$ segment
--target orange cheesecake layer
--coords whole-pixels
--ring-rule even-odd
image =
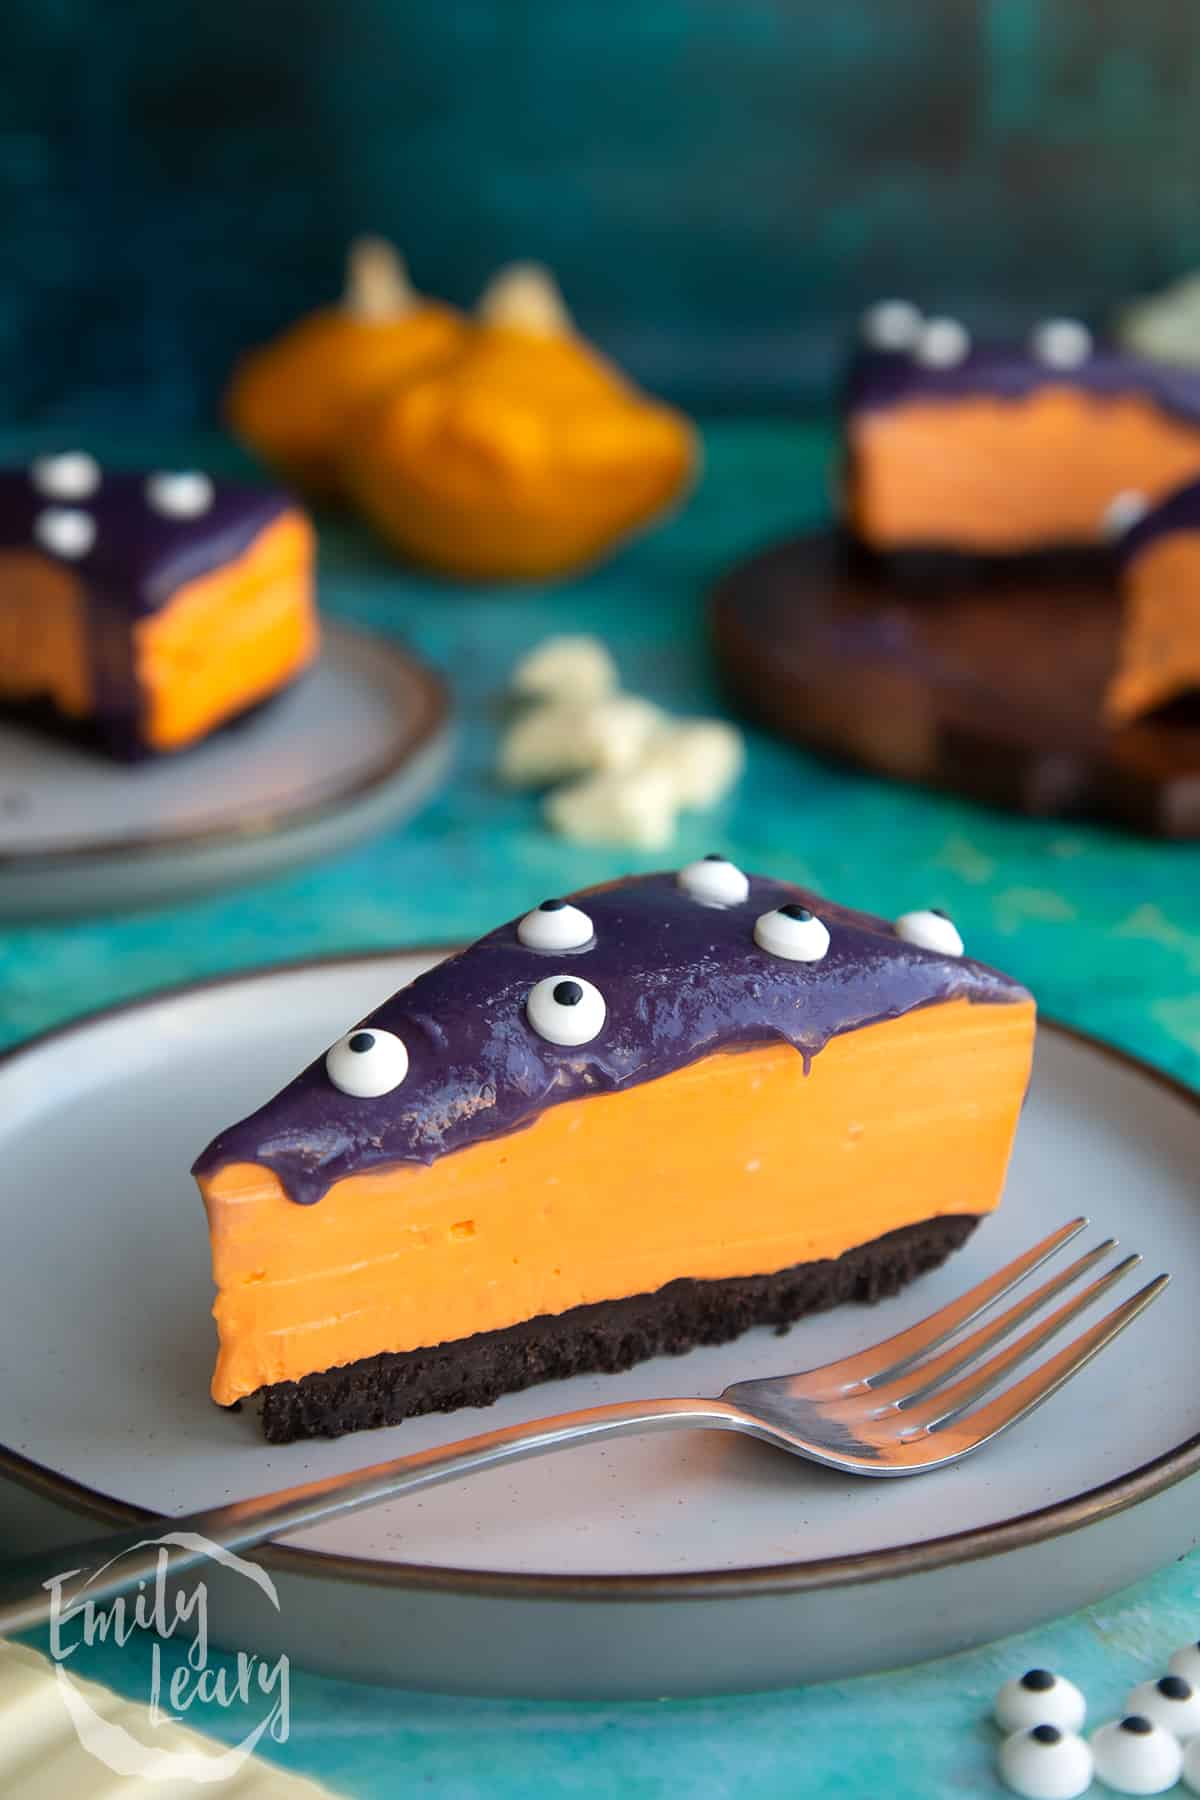
[[[433,1346],[585,1304],[651,1292],[679,1277],[715,1279],[762,1273],[835,1256],[899,1227],[947,1214],[985,1214],[997,1205],[1030,1068],[1035,1021],[1033,1003],[977,1004],[957,999],[836,1036],[804,1071],[802,1057],[786,1044],[713,1055],[658,1080],[548,1108],[530,1129],[478,1142],[424,1167],[407,1164],[342,1179],[311,1207],[292,1203],[271,1170],[237,1162],[201,1179],[212,1240],[219,1347],[212,1396],[225,1405],[268,1385],[380,1354]]]
[[[304,668],[316,653],[318,634],[313,592],[314,533],[305,516],[289,511],[265,529],[239,558],[181,587],[166,606],[135,626],[135,667],[138,686],[144,696],[146,740],[158,750],[173,750],[199,739],[226,720],[271,694]]]
[[[1200,690],[1200,533],[1169,533],[1139,552],[1127,565],[1123,578],[1123,621],[1116,668],[1106,696],[1105,713],[1112,723],[1122,724],[1191,690]]]
[[[865,543],[881,549],[947,546],[986,554],[1024,551],[1038,546],[1102,541],[1104,513],[1118,493],[1132,489],[1157,502],[1200,471],[1200,426],[1176,418],[1137,394],[1103,397],[1066,385],[1046,385],[1020,401],[988,397],[912,402],[859,411],[848,423],[850,463],[847,497],[848,520]]]

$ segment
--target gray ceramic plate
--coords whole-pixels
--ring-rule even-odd
[[[427,795],[444,765],[448,744],[448,703],[439,679],[396,644],[326,622],[323,652],[316,668],[274,703],[189,753],[129,768],[47,735],[0,722],[0,918],[60,915],[166,902],[186,894],[269,875],[310,857],[335,851],[411,812]]]
[[[223,1414],[206,1399],[213,1347],[206,1231],[187,1165],[212,1132],[259,1101],[357,1017],[432,960],[417,953],[286,968],[164,996],[71,1027],[0,1062],[0,1445],[0,1540],[30,1545],[81,1536],[80,1510],[96,1521],[190,1509],[523,1419],[623,1396],[715,1393],[731,1380],[817,1364],[899,1329],[1079,1210],[1177,1277],[1163,1299],[1071,1387],[993,1447],[951,1471],[902,1482],[851,1481],[744,1441],[702,1434],[624,1440],[502,1470],[323,1526],[265,1554],[279,1585],[280,1613],[267,1615],[251,1583],[213,1598],[214,1633],[246,1647],[286,1648],[303,1664],[380,1680],[482,1692],[651,1695],[780,1685],[910,1662],[1019,1629],[1109,1592],[1193,1546],[1197,1538],[1200,1407],[1190,1354],[1200,1273],[1200,1109],[1195,1098],[1144,1068],[1051,1026],[1044,1029],[1005,1204],[949,1266],[874,1310],[850,1309],[611,1377],[580,1378],[510,1397],[485,1412],[461,1412],[326,1444],[264,1446],[250,1413]]]

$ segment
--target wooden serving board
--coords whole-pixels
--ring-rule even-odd
[[[833,530],[784,541],[735,566],[719,583],[712,598],[711,624],[716,656],[729,689],[746,710],[786,737],[885,775],[956,791],[998,806],[1040,816],[1090,816],[1147,834],[1175,838],[1200,837],[1200,701],[1190,701],[1115,731],[1101,723],[1100,700],[1112,664],[1119,621],[1119,597],[1101,569],[945,578],[924,590],[861,563]]]

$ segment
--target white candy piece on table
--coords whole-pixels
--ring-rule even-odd
[[[96,522],[90,513],[79,509],[63,507],[50,507],[35,516],[32,529],[35,540],[46,551],[61,558],[75,560],[87,555],[95,543],[97,533]]]
[[[1200,1733],[1200,1692],[1184,1677],[1176,1673],[1169,1673],[1163,1677],[1138,1684],[1126,1698],[1125,1714],[1138,1714],[1149,1718],[1169,1731],[1183,1743]]]
[[[1080,321],[1069,318],[1052,318],[1041,322],[1035,326],[1030,338],[1030,350],[1035,359],[1046,367],[1062,370],[1070,370],[1082,366],[1091,356],[1094,346],[1092,332]]]
[[[952,921],[937,908],[907,912],[895,920],[896,935],[902,940],[945,955],[961,956],[964,951],[963,939]]]
[[[38,492],[47,498],[66,501],[88,498],[97,491],[101,481],[101,470],[98,462],[90,453],[78,451],[70,451],[35,458],[30,471],[32,483]]]
[[[698,719],[669,724],[649,741],[642,763],[643,767],[661,772],[670,780],[680,807],[691,810],[706,810],[718,804],[741,774],[745,760],[744,740],[739,730],[725,721]]]
[[[677,805],[671,783],[659,773],[636,769],[592,775],[554,790],[544,800],[544,814],[551,827],[566,838],[583,844],[621,846],[647,850],[662,850],[671,842],[676,827]]]
[[[158,472],[148,478],[146,484],[146,497],[151,509],[166,517],[183,520],[202,516],[211,509],[215,498],[215,489],[211,477],[200,471]]]
[[[1200,1687],[1200,1642],[1193,1642],[1180,1647],[1170,1657],[1168,1663],[1169,1672],[1180,1676],[1191,1683],[1194,1687]]]
[[[1085,1793],[1092,1780],[1093,1758],[1088,1745],[1076,1734],[1047,1723],[1016,1731],[1006,1738],[998,1754],[1001,1778],[1011,1790],[1029,1800],[1073,1800]]]
[[[636,762],[663,722],[662,710],[635,696],[618,694],[588,705],[552,701],[534,706],[513,721],[502,741],[499,762],[500,776],[512,786],[539,786],[586,772],[624,769]]]
[[[1032,1668],[1019,1677],[1007,1681],[998,1692],[994,1706],[994,1720],[1007,1733],[1047,1723],[1067,1732],[1079,1732],[1086,1717],[1086,1698],[1073,1682],[1046,1669]]]
[[[1133,1795],[1152,1795],[1165,1792],[1178,1781],[1183,1765],[1183,1751],[1177,1740],[1164,1728],[1142,1715],[1129,1715],[1098,1728],[1090,1740],[1095,1775],[1106,1785],[1119,1793]]]
[[[1111,541],[1118,539],[1144,518],[1150,509],[1150,497],[1139,491],[1130,489],[1121,491],[1114,497],[1105,510],[1101,522],[1102,536]]]
[[[960,321],[946,316],[925,320],[913,347],[913,357],[920,365],[932,369],[948,369],[961,364],[970,353],[970,335]]]
[[[749,880],[745,873],[730,861],[716,853],[711,853],[703,858],[686,865],[677,873],[677,885],[692,898],[702,904],[718,907],[725,907],[744,903],[749,895]]]
[[[589,702],[605,698],[617,690],[618,672],[609,651],[599,638],[581,634],[553,636],[542,641],[517,664],[511,679],[512,691],[523,697],[565,702]]]
[[[892,298],[876,302],[863,313],[860,323],[861,337],[872,348],[883,351],[901,352],[912,349],[920,334],[923,323],[923,316],[919,308],[907,300]]]

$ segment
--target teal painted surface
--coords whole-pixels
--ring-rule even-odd
[[[469,936],[539,898],[652,860],[566,847],[542,833],[533,801],[499,793],[490,782],[500,690],[517,654],[552,629],[599,630],[614,646],[629,686],[695,711],[718,704],[701,628],[704,590],[732,555],[820,513],[829,436],[822,428],[728,423],[709,429],[706,482],[683,516],[584,582],[506,595],[436,586],[387,566],[354,529],[330,525],[323,534],[323,600],[330,612],[406,637],[451,674],[459,693],[463,741],[450,785],[417,822],[350,855],[271,884],[160,912],[0,932],[0,1040],[9,1043],[89,1008],[199,975],[327,951]],[[1104,1716],[1180,1642],[1200,1634],[1200,1556],[1193,1556],[1117,1599],[1018,1641],[893,1675],[763,1697],[602,1707],[434,1699],[296,1676],[291,1740],[271,1754],[364,1800],[423,1792],[449,1800],[516,1800],[532,1793],[640,1797],[865,1795],[877,1800],[942,1800],[1001,1792],[989,1773],[994,1741],[984,1716],[999,1680],[1038,1661],[1072,1673]],[[748,778],[719,816],[687,827],[676,858],[720,847],[746,865],[778,871],[885,914],[933,903],[955,915],[972,950],[1028,980],[1047,1010],[1136,1051],[1187,1080],[1200,1080],[1200,846],[1151,845],[1087,827],[1038,824],[858,777],[752,733]],[[145,1665],[109,1648],[89,1659],[87,1669],[132,1694],[146,1694]],[[129,458],[230,460],[219,446],[123,441]],[[228,1722],[211,1708],[188,1716],[220,1735]]]
[[[390,232],[409,250],[420,282],[465,303],[500,261],[538,256],[558,267],[586,326],[648,380],[696,403],[785,400],[827,384],[846,316],[884,289],[1023,325],[1039,310],[1102,312],[1130,290],[1200,261],[1195,173],[1200,157],[1200,15],[1174,0],[841,0],[834,6],[719,0],[339,0],[6,0],[0,79],[0,211],[8,277],[0,290],[0,385],[8,417],[106,420],[120,409],[179,426],[209,417],[234,352],[336,292],[346,238],[366,228]]]

